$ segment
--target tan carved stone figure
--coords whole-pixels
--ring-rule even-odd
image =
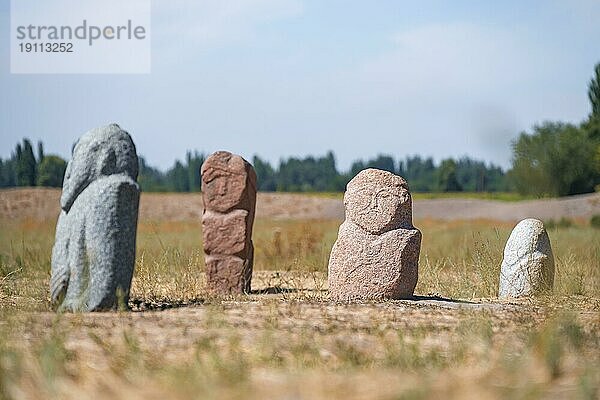
[[[421,232],[412,226],[412,201],[407,182],[401,177],[386,171],[375,169],[366,169],[357,174],[348,184],[344,199],[346,218],[339,229],[338,237],[331,251],[328,270],[328,278],[330,297],[334,300],[348,301],[355,300],[408,298],[412,296],[418,279],[418,263],[421,239]]]
[[[222,150],[209,156],[201,167],[202,185],[202,193],[205,209],[202,217],[203,239],[208,289],[214,292],[225,294],[250,293],[253,262],[253,252],[252,233],[256,200],[256,175],[252,166],[240,156]]]

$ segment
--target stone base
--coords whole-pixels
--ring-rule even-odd
[[[253,263],[253,248],[251,245],[250,257],[246,259],[231,255],[208,255],[205,257],[207,278],[207,286],[209,291],[216,294],[250,294]]]
[[[418,229],[397,229],[378,235],[367,233],[352,222],[346,221],[340,227],[338,238],[334,245],[330,256],[328,278],[330,298],[337,301],[394,299],[410,298],[413,294],[418,278],[418,262],[420,250],[421,234]]]

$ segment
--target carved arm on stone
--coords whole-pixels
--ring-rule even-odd
[[[62,209],[58,219],[56,230],[56,240],[52,252],[50,290],[51,301],[56,304],[61,302],[67,290],[70,276],[70,271],[68,257],[69,241],[67,215]]]

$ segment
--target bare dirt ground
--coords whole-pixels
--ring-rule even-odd
[[[588,391],[586,380],[594,385],[597,378],[591,359],[598,354],[596,338],[600,328],[597,300],[571,298],[567,303],[578,308],[572,319],[554,326],[552,309],[570,307],[562,304],[551,305],[527,300],[501,302],[482,299],[462,302],[433,298],[357,304],[338,304],[314,300],[303,300],[281,293],[252,295],[247,298],[185,305],[158,312],[101,313],[57,315],[49,312],[22,315],[10,322],[16,325],[17,348],[33,349],[31,359],[27,355],[21,363],[23,367],[17,398],[137,398],[141,399],[186,398],[384,399],[467,398],[596,398],[595,385]],[[65,360],[47,367],[48,353],[57,354]],[[567,343],[583,340],[592,347],[584,351]],[[44,375],[52,384],[42,384]]]
[[[513,202],[473,199],[450,198],[436,199],[419,199],[414,201],[413,210],[415,219],[462,220],[484,219],[503,221],[516,221],[529,217],[534,217],[542,220],[566,218],[588,220],[593,214],[600,214],[600,193],[553,199],[547,199]],[[298,194],[280,193],[259,193],[257,203],[257,217],[279,219],[343,219],[344,213],[341,199]],[[60,193],[60,189],[29,188],[0,190],[0,218],[15,219],[33,219],[42,220],[57,215]],[[183,194],[177,193],[143,193],[141,197],[140,212],[140,220],[165,221],[182,221],[199,220],[204,209],[200,193]]]

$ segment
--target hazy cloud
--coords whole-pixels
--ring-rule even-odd
[[[163,47],[178,46],[183,44],[191,50],[201,48],[214,48],[247,42],[256,38],[256,28],[260,25],[276,20],[300,15],[303,9],[302,4],[299,0],[209,0],[192,1],[186,0],[153,0],[153,13],[156,17],[153,21],[154,36],[158,41],[157,51],[161,52]]]

